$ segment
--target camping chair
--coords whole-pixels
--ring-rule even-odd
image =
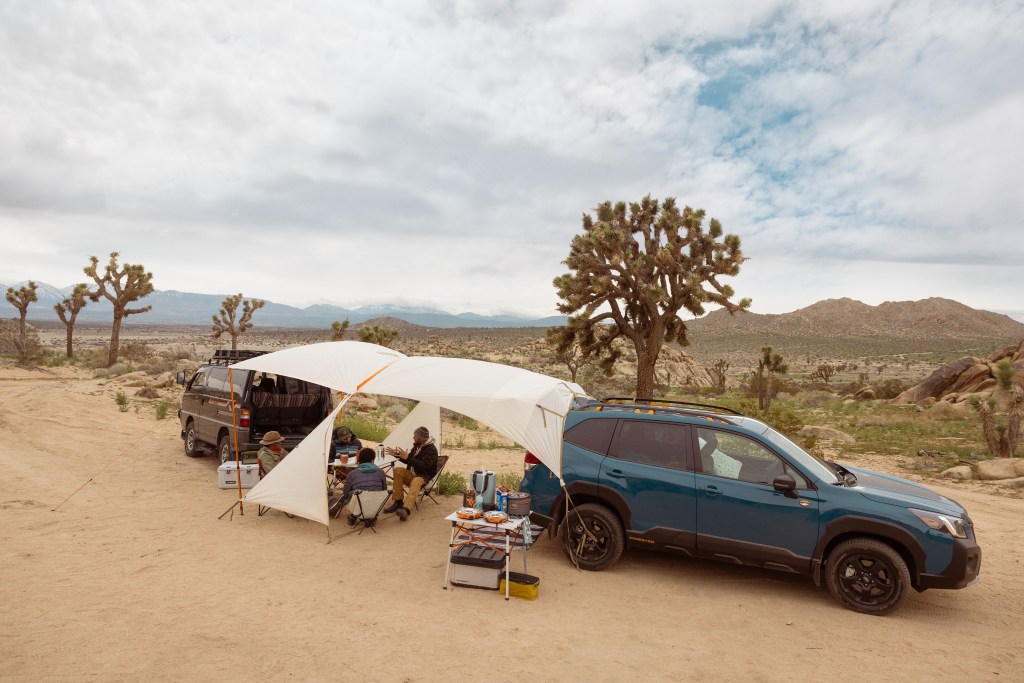
[[[448,456],[439,456],[438,461],[438,468],[435,475],[421,490],[415,504],[418,511],[418,502],[428,497],[439,506],[439,501],[431,494],[444,470],[448,460]]]
[[[378,491],[371,491],[355,490],[348,505],[349,511],[356,519],[357,524],[362,523],[363,527],[358,534],[360,534],[368,528],[376,534],[375,524],[381,512],[392,495],[388,490]]]

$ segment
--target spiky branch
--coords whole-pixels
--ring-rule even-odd
[[[233,296],[229,296],[223,301],[218,315],[212,315],[212,338],[219,339],[225,332],[231,336],[232,344],[232,351],[237,350],[237,340],[239,336],[252,327],[251,319],[254,312],[265,305],[265,301],[256,299],[250,300],[244,300],[241,292]],[[241,317],[236,321],[237,311],[240,303],[243,308]]]

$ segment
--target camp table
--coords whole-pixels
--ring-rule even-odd
[[[483,545],[504,554],[504,572],[506,580],[505,600],[509,599],[510,556],[513,550],[523,549],[524,572],[526,572],[526,551],[528,547],[523,538],[522,527],[528,517],[511,517],[505,522],[497,524],[489,522],[482,518],[474,519],[462,519],[454,512],[445,518],[452,526],[443,589],[447,589],[449,585],[452,551],[462,546],[472,544]],[[463,532],[469,539],[461,540],[456,537]]]

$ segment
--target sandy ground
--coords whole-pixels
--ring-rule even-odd
[[[1024,501],[1001,497],[979,485],[939,489],[969,507],[984,553],[981,582],[965,590],[912,594],[898,613],[879,619],[844,610],[808,579],[633,550],[605,573],[578,572],[545,536],[528,555],[529,571],[542,579],[539,600],[503,602],[495,592],[466,589],[442,590],[449,526],[442,518],[461,504],[453,498],[423,505],[406,524],[394,517],[381,521],[378,534],[347,535],[342,520],[332,521],[333,543],[322,525],[272,512],[217,519],[236,499],[236,491],[217,488],[214,458],[186,458],[175,419],[157,421],[151,411],[120,413],[112,397],[116,387],[68,370],[46,373],[0,366],[0,680],[345,680],[400,681],[472,678],[537,681],[650,679],[655,680],[1024,680],[1024,593],[1020,581],[1024,556],[1020,530]],[[520,452],[452,450],[450,467],[465,473],[483,464],[495,470],[520,468]]]

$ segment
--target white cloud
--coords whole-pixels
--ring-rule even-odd
[[[941,295],[985,308],[1015,308],[1013,288],[987,286],[985,273],[1018,279],[1024,255],[1020,158],[1024,149],[1024,10],[1008,3],[731,3],[710,8],[706,3],[433,2],[344,5],[322,1],[292,6],[260,1],[148,6],[112,1],[84,4],[40,2],[0,6],[0,121],[0,240],[0,281],[41,280],[60,286],[79,280],[88,255],[113,251],[154,271],[158,288],[249,294],[287,303],[326,301],[347,305],[404,297],[455,310],[554,312],[553,287],[582,212],[607,199],[635,201],[648,192],[703,208],[741,236],[750,262],[731,284],[761,312],[790,310],[829,295],[876,300],[882,288],[870,274],[887,268],[886,300]]]

